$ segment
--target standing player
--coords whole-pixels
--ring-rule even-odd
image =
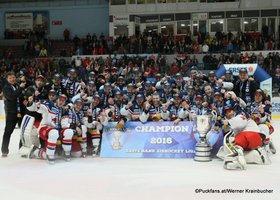
[[[51,83],[47,85],[46,84],[46,88],[48,91],[53,90],[55,91],[56,95],[66,94],[66,89],[63,87],[61,79],[61,75],[59,74],[54,74],[52,78],[52,83]]]
[[[69,99],[70,99],[79,93],[80,93],[82,85],[81,84],[78,80],[77,75],[77,73],[75,69],[71,69],[69,72],[69,77],[63,80],[62,84],[64,89],[66,90],[66,94]]]

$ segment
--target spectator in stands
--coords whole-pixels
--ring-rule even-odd
[[[210,66],[212,61],[212,57],[208,52],[203,58],[204,69],[209,70],[210,68]]]
[[[273,85],[274,87],[272,88],[277,88],[278,90],[279,96],[280,94],[280,67],[278,64],[275,70],[275,73],[272,74],[274,74],[273,77]]]
[[[63,48],[60,52],[60,56],[62,57],[66,57],[67,56],[67,52],[65,48]]]
[[[73,40],[75,47],[76,50],[81,40],[80,39],[76,34],[74,38],[73,39]]]
[[[202,52],[204,53],[208,53],[209,49],[209,47],[207,43],[205,41],[202,47]]]
[[[47,57],[48,56],[48,52],[46,48],[45,49],[44,45],[40,51],[39,56],[42,57]]]
[[[69,41],[70,37],[70,31],[66,28],[63,33],[64,41]]]
[[[230,39],[227,45],[227,53],[229,53],[229,54],[233,52],[233,45]]]
[[[34,55],[37,56],[41,53],[40,52],[41,48],[39,43],[36,43],[34,47]]]
[[[195,42],[193,45],[193,49],[192,47],[193,53],[199,53],[199,51],[200,51],[198,42]]]
[[[9,30],[7,29],[5,29],[4,34],[4,39],[9,39]]]

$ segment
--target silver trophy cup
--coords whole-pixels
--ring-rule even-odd
[[[195,150],[195,155],[194,160],[197,161],[202,162],[206,162],[211,161],[211,147],[208,143],[206,139],[206,136],[207,134],[210,130],[212,126],[212,116],[210,115],[198,115],[194,121],[196,128],[199,134],[200,140],[201,141],[197,142]]]
[[[113,131],[113,136],[114,140],[112,146],[112,147],[114,150],[118,150],[122,148],[122,146],[120,142],[122,135],[123,137],[124,132],[120,131],[115,131],[114,133]]]

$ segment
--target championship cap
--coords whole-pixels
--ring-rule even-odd
[[[61,78],[60,74],[57,73],[53,75],[53,79],[61,79]]]
[[[119,79],[124,79],[124,77],[122,75],[117,78]]]
[[[142,94],[138,94],[136,97],[136,98],[140,98],[144,99],[144,95]]]
[[[61,96],[60,94],[58,98],[66,101],[67,100],[67,96],[65,94],[61,94]]]
[[[230,74],[231,76],[232,72],[230,70],[226,70],[225,74]]]
[[[95,82],[94,81],[90,81],[89,80],[88,85],[95,85]]]
[[[208,75],[209,76],[215,76],[215,72],[214,71],[210,71]]]
[[[255,92],[255,94],[258,93],[264,98],[265,96],[265,94],[263,90],[261,89],[257,89]]]
[[[182,76],[181,73],[177,73],[176,72],[175,77],[179,77],[177,76],[181,77]]]
[[[246,68],[242,68],[239,70],[239,74],[243,72],[245,73],[249,73],[248,72]]]
[[[129,87],[134,87],[136,86],[132,83],[130,83],[126,86]]]
[[[118,71],[118,68],[116,67],[112,67],[112,69],[110,70],[114,71]]]
[[[161,77],[161,75],[162,74],[159,73],[155,74],[155,77]]]
[[[42,75],[38,75],[37,79],[35,80],[39,80],[44,81],[44,76]]]
[[[123,93],[122,92],[118,90],[118,91],[115,92],[115,96],[119,95],[123,95]]]
[[[198,94],[197,96],[196,94],[195,100],[203,100],[203,97],[202,96]]]
[[[105,76],[103,74],[99,74],[98,77],[99,78],[105,79]]]
[[[222,96],[222,93],[217,91],[217,92],[214,93],[214,96]]]
[[[54,89],[50,89],[52,90],[49,90],[48,94],[56,94],[56,91]]]
[[[73,102],[74,104],[81,103],[82,105],[83,101],[79,98],[78,98]]]
[[[76,72],[77,71],[73,68],[69,70],[70,75],[71,74],[75,74]]]
[[[93,97],[94,99],[98,99],[101,100],[101,97],[97,94],[96,93]]]
[[[107,87],[111,87],[111,84],[107,82],[107,83],[104,84],[104,88]]]

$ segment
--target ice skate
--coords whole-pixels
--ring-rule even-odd
[[[86,158],[87,154],[87,152],[82,152],[82,153],[81,157],[84,158]]]
[[[48,163],[51,165],[55,164],[55,159],[48,156],[47,157]]]
[[[8,155],[8,153],[2,153],[1,157],[4,158],[6,158]]]
[[[97,157],[98,153],[98,147],[94,147],[92,151],[92,157]]]
[[[243,155],[231,154],[230,154],[226,156],[224,160],[224,168],[228,170],[245,170],[247,168],[246,165],[246,161]]]
[[[68,154],[64,156],[64,160],[67,162],[70,162],[71,161],[71,157],[69,153],[69,156]]]
[[[246,165],[247,164],[244,156],[243,149],[242,147],[236,145],[231,147],[234,149],[234,153],[227,154],[224,159],[224,168],[230,170],[245,170],[247,168]]]
[[[31,159],[35,158],[35,156],[34,152],[40,148],[36,147],[38,146],[32,145],[31,150],[28,155],[28,158]]]
[[[276,154],[276,149],[272,141],[269,141],[269,148],[272,153],[272,154]]]

